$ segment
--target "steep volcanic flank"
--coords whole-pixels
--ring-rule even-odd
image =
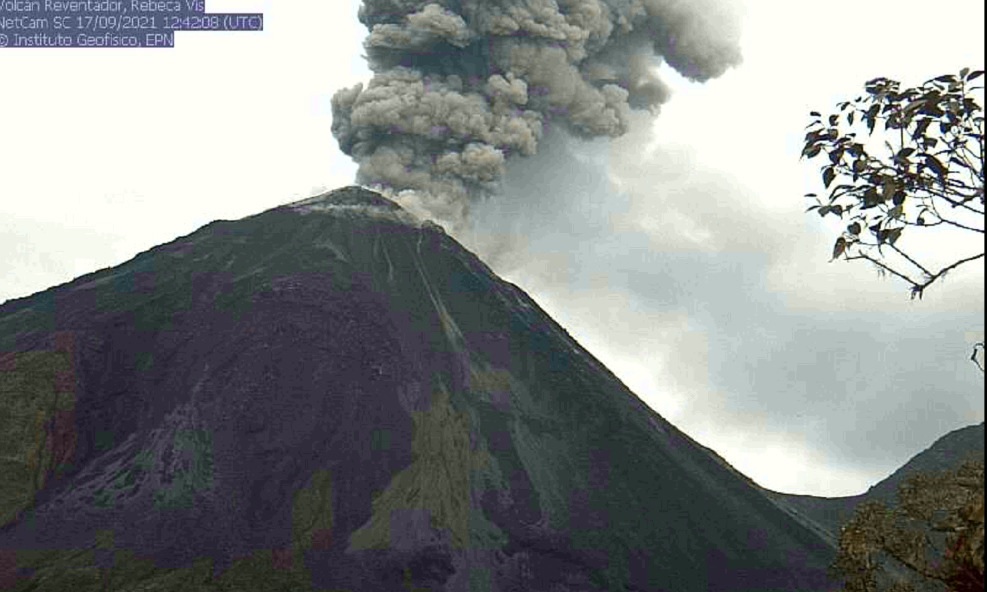
[[[771,502],[762,490],[645,406],[516,286],[503,281],[435,225],[419,223],[387,199],[355,186],[232,222],[220,220],[121,265],[0,307],[0,475],[0,590],[115,590],[584,591],[822,591],[836,588],[825,576],[833,546]]]

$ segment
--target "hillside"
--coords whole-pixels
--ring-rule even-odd
[[[645,405],[516,286],[504,281],[434,224],[420,224],[394,203],[362,188],[349,187],[236,221],[217,221],[122,264],[0,306],[0,402],[9,413],[0,416],[1,473],[7,477],[0,491],[0,583],[9,590],[30,591],[217,591],[346,590],[351,592],[430,591],[808,592],[834,589],[825,571],[833,556],[832,544],[777,505],[748,479]]]
[[[957,469],[966,459],[984,460],[984,422],[953,431],[941,437],[927,449],[919,453],[886,478],[869,488],[867,492],[856,496],[833,498],[787,494],[764,490],[767,495],[783,506],[791,509],[795,515],[806,519],[805,523],[818,532],[824,533],[827,538],[834,543],[838,540],[840,527],[850,519],[858,505],[867,501],[877,501],[896,506],[899,486],[911,476],[919,473],[938,472]]]

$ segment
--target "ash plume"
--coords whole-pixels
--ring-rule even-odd
[[[509,158],[534,155],[549,125],[581,138],[619,137],[627,132],[632,108],[656,113],[670,93],[655,72],[663,60],[689,80],[705,81],[740,63],[738,17],[728,0],[364,0],[358,18],[370,31],[363,45],[374,76],[370,82],[336,92],[332,100],[333,133],[342,150],[359,164],[356,181],[411,204],[432,217],[456,224],[464,220],[471,200],[497,191]]]

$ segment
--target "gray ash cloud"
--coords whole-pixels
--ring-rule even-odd
[[[463,219],[471,199],[496,192],[509,158],[534,155],[548,127],[555,125],[579,138],[618,137],[627,132],[632,108],[657,112],[670,93],[655,73],[662,59],[687,78],[700,82],[716,77],[740,63],[738,16],[728,0],[364,0],[358,16],[370,31],[363,45],[374,76],[369,83],[338,91],[332,99],[333,133],[343,151],[359,164],[356,182],[420,204],[434,217],[453,222]]]

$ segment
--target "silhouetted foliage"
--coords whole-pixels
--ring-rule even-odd
[[[984,462],[978,460],[965,462],[959,469],[936,474],[919,474],[908,479],[899,489],[899,504],[892,509],[879,502],[867,502],[858,507],[854,517],[841,530],[838,555],[831,569],[845,580],[845,592],[917,592],[921,591],[984,592]],[[896,576],[892,571],[907,573],[906,577]]]
[[[818,203],[808,208],[821,216],[834,215],[846,222],[846,229],[834,242],[833,259],[871,261],[881,274],[889,273],[910,283],[912,298],[923,296],[924,290],[958,266],[984,258],[983,242],[979,254],[957,255],[955,261],[935,271],[919,261],[919,257],[905,252],[897,243],[906,231],[944,226],[970,233],[984,235],[984,109],[969,95],[984,87],[971,84],[985,73],[964,68],[958,76],[946,75],[928,80],[919,87],[900,90],[900,82],[881,77],[865,84],[867,94],[839,104],[840,113],[825,117],[813,110],[801,158],[825,155],[829,162],[821,168],[822,181],[829,194],[824,200],[813,193],[806,194]],[[871,155],[852,129],[855,123],[865,125],[870,137],[880,122],[890,139],[884,142],[887,152],[883,159]],[[983,342],[976,344],[971,360],[984,372],[977,354],[983,350]],[[890,262],[883,249],[900,256],[900,265]]]
[[[982,107],[968,94],[979,88],[969,84],[984,73],[965,69],[958,76],[942,76],[929,80],[920,87],[899,91],[899,82],[883,78],[874,79],[866,84],[867,96],[838,104],[841,114],[828,115],[826,127],[819,112],[812,112],[802,156],[813,158],[824,152],[830,162],[821,169],[823,183],[830,193],[825,204],[812,193],[818,203],[808,209],[824,216],[831,214],[849,221],[846,230],[834,245],[834,258],[865,259],[912,284],[912,295],[921,297],[924,289],[956,266],[984,257],[984,253],[960,260],[943,270],[933,272],[899,250],[896,245],[906,228],[947,225],[983,235],[984,195],[984,144]],[[885,141],[891,159],[880,159],[869,154],[854,132],[843,133],[838,129],[842,119],[849,129],[856,122],[865,123],[870,136],[880,120],[886,130],[898,130],[897,147]],[[883,246],[901,255],[922,274],[922,280],[913,279],[906,271],[897,270],[872,255],[875,247],[883,259]],[[976,215],[971,221],[959,221],[955,216],[966,213]],[[873,237],[873,242],[866,242],[865,235]]]

